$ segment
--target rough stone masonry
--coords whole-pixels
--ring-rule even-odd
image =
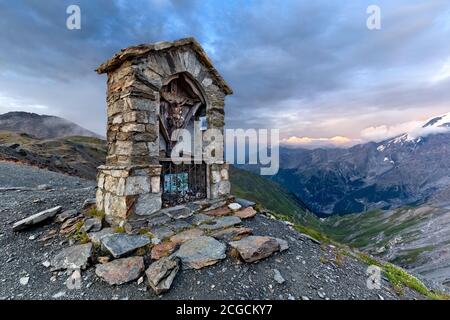
[[[161,209],[164,187],[163,160],[167,161],[167,156],[173,145],[171,134],[175,129],[190,128],[194,120],[202,116],[206,119],[207,129],[219,129],[223,134],[225,96],[233,93],[231,89],[214,67],[204,51],[196,40],[190,37],[172,42],[163,42],[133,46],[122,50],[95,70],[100,74],[107,73],[107,144],[108,142],[106,165],[100,166],[97,174],[98,187],[96,198],[97,209],[104,211],[108,222],[117,225],[134,215],[141,216],[148,216]],[[228,165],[222,161],[204,164],[205,188],[204,196],[209,199],[215,199],[227,196],[230,192],[230,183],[228,177]]]

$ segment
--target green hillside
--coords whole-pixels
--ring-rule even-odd
[[[270,210],[280,213],[293,216],[305,214],[307,210],[300,200],[276,183],[250,172],[246,171],[230,166],[230,177],[232,189],[232,194],[238,197],[247,199],[255,202]]]

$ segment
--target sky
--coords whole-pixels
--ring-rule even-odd
[[[16,110],[61,116],[105,136],[106,114],[106,76],[95,74],[94,69],[120,49],[133,45],[193,36],[199,41],[234,92],[226,101],[226,128],[277,128],[284,143],[304,147],[329,146],[347,146],[368,141],[379,141],[413,129],[428,119],[450,111],[450,0],[349,1],[329,0],[258,1],[120,0],[68,0],[14,1],[0,0],[0,113]],[[70,30],[66,28],[67,6],[77,4],[81,10],[81,30]],[[366,26],[368,5],[376,5],[380,8],[381,26],[380,30],[369,30]]]

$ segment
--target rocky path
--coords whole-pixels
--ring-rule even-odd
[[[60,224],[52,221],[18,232],[12,232],[12,223],[43,210],[58,206],[62,207],[61,211],[73,209],[81,210],[84,200],[95,196],[94,182],[43,170],[15,164],[0,163],[0,214],[2,218],[0,226],[0,299],[7,299],[277,299],[403,299],[422,298],[409,290],[401,297],[397,296],[389,283],[383,278],[381,290],[371,290],[367,289],[367,266],[354,258],[341,254],[333,246],[317,243],[297,232],[284,222],[272,219],[264,214],[258,214],[254,217],[242,220],[242,226],[251,229],[254,235],[269,236],[287,241],[289,249],[276,252],[256,263],[248,263],[230,253],[230,245],[225,241],[221,241],[226,247],[226,258],[213,265],[199,269],[179,270],[169,291],[159,296],[149,287],[145,277],[122,285],[110,285],[97,275],[93,266],[81,271],[81,289],[69,289],[66,282],[70,274],[64,270],[51,272],[49,266],[50,261],[63,249],[68,248],[74,241],[59,234]],[[145,269],[151,264],[150,253],[144,253]],[[40,241],[53,231],[57,231],[56,236],[45,241]],[[132,271],[144,274],[142,268]],[[176,221],[192,221],[193,217]],[[227,218],[219,223],[229,222],[233,219]],[[219,258],[221,252],[211,254]],[[202,230],[208,230],[211,226],[205,226]]]

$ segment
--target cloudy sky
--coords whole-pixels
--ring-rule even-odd
[[[279,128],[283,139],[298,145],[347,145],[370,140],[378,140],[410,130],[426,119],[450,111],[450,2],[446,0],[347,1],[329,0],[261,1],[115,0],[65,1],[61,0],[17,1],[0,0],[0,113],[17,110],[62,116],[100,134],[105,133],[105,76],[96,75],[94,69],[119,49],[136,44],[193,36],[197,38],[234,91],[234,95],[227,99],[226,119],[228,128]],[[75,3],[81,7],[81,30],[67,30],[66,25],[66,7]],[[381,10],[381,30],[369,30],[366,25],[368,5],[377,4]]]

